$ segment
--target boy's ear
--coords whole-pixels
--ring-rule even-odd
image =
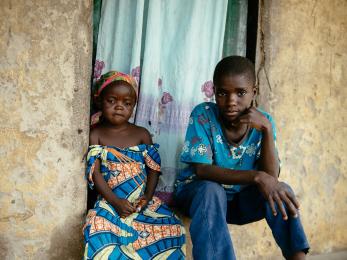
[[[255,97],[256,96],[258,92],[258,87],[256,85],[253,87],[253,91]]]

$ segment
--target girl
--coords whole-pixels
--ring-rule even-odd
[[[83,229],[85,241],[85,252],[84,259],[183,259],[185,255],[185,232],[179,220],[158,198],[153,196],[160,172],[160,159],[156,144],[152,144],[151,136],[146,129],[127,122],[132,114],[137,98],[137,83],[131,76],[115,71],[111,71],[100,77],[95,86],[95,102],[101,110],[101,115],[100,119],[90,133],[90,145],[87,157],[87,168],[86,175],[91,188],[95,187],[99,194],[98,198],[93,209],[88,212],[86,224]]]
[[[176,202],[186,210],[192,218],[190,230],[193,246],[193,259],[235,259],[235,256],[227,224],[246,224],[265,218],[283,255],[287,259],[304,259],[309,247],[298,213],[298,203],[293,193],[287,184],[278,181],[279,163],[275,142],[276,136],[274,123],[270,115],[252,106],[256,92],[255,81],[255,72],[253,64],[244,57],[233,56],[225,58],[218,63],[215,69],[213,78],[216,103],[205,102],[195,107],[190,118],[183,150],[181,156],[181,161],[187,163],[188,167],[179,173],[176,185]]]

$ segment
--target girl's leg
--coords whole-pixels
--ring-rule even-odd
[[[227,219],[228,223],[241,225],[253,222],[265,218],[268,224],[271,229],[276,242],[282,250],[282,254],[288,259],[296,254],[296,253],[303,252],[307,253],[309,246],[299,217],[294,219],[288,212],[288,220],[283,220],[280,212],[277,209],[278,215],[274,216],[268,202],[263,197],[255,185],[252,185],[239,192],[232,201],[228,202],[228,206]]]
[[[176,194],[177,203],[188,211],[190,218],[191,216],[190,232],[193,244],[193,255],[194,259],[235,259],[232,243],[226,221],[227,198],[224,189],[217,183],[209,181],[195,181],[186,185],[183,190]]]

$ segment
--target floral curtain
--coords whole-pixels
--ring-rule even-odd
[[[177,172],[184,166],[179,163],[179,158],[191,110],[196,105],[204,101],[213,101],[213,91],[212,76],[215,65],[222,58],[224,42],[224,54],[238,53],[242,55],[245,49],[245,44],[238,43],[238,47],[226,49],[225,44],[229,46],[231,37],[244,39],[245,31],[239,30],[226,31],[227,13],[230,21],[230,1],[228,6],[228,0],[189,0],[103,0],[100,12],[94,72],[94,81],[103,73],[112,69],[132,74],[138,81],[140,85],[139,99],[134,120],[136,124],[146,127],[152,133],[153,141],[160,144],[159,150],[162,160],[162,174],[156,193],[168,202],[170,197]]]

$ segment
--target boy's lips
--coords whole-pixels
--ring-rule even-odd
[[[226,110],[225,115],[230,116],[235,116],[239,114],[239,111],[235,110],[229,110],[231,111],[227,111]]]

